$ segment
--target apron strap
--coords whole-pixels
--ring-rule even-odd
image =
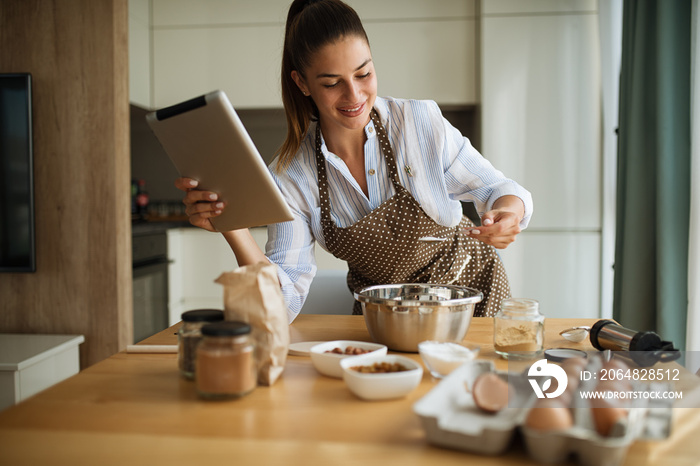
[[[315,144],[315,148],[317,165],[319,194],[322,224],[325,236],[327,235],[326,228],[334,224],[331,217],[330,202],[326,166],[326,161],[322,153],[322,140],[320,126],[318,121],[316,125]],[[398,173],[397,165],[393,150],[390,143],[385,129],[376,110],[372,108],[371,115],[371,119],[375,127],[379,141],[380,149],[386,160],[390,177],[396,191],[400,193],[406,189],[401,185]]]
[[[381,122],[380,118],[376,109],[372,109],[371,118],[374,124],[380,144],[380,148],[386,160],[390,176],[395,189],[398,192],[403,191],[405,189],[401,184],[398,175],[397,163],[385,129]]]

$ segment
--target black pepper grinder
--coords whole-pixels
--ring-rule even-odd
[[[625,328],[611,320],[600,320],[591,327],[589,339],[592,345],[600,351],[608,350],[624,352],[623,356],[627,357],[643,367],[651,366],[658,362],[668,362],[678,359],[681,355],[679,350],[675,348],[672,342],[662,340],[659,335],[651,331],[641,332]]]

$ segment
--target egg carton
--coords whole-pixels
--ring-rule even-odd
[[[493,362],[478,360],[466,364],[454,371],[421,399],[414,404],[414,411],[420,418],[429,444],[486,455],[500,455],[508,449],[515,436],[522,436],[529,455],[538,463],[547,464],[563,462],[573,455],[582,466],[594,465],[613,466],[621,464],[631,443],[636,439],[665,438],[670,434],[671,416],[670,405],[659,404],[653,405],[642,399],[634,402],[625,421],[618,423],[609,437],[603,437],[595,431],[589,402],[580,396],[581,391],[593,389],[593,381],[582,382],[574,394],[571,404],[574,416],[574,425],[568,429],[548,432],[541,432],[527,428],[524,424],[526,417],[537,399],[525,373],[521,374],[494,371]],[[473,398],[467,389],[478,376],[485,372],[494,372],[509,382],[514,389],[511,393],[510,406],[494,414],[485,413],[475,405]],[[659,390],[669,388],[658,384],[654,386],[633,385],[634,390]],[[595,371],[600,363],[593,358],[586,370]]]
[[[582,466],[615,466],[623,463],[627,450],[632,442],[638,439],[662,439],[670,436],[671,420],[671,400],[652,401],[644,396],[629,400],[626,406],[628,415],[616,421],[610,420],[611,430],[608,436],[602,436],[596,431],[593,416],[593,410],[606,408],[593,408],[589,399],[582,396],[583,392],[594,392],[597,380],[582,381],[574,393],[570,406],[573,410],[574,418],[574,425],[566,430],[547,432],[538,432],[522,424],[519,428],[525,440],[526,447],[531,457],[542,464],[553,464],[563,462],[573,454]],[[646,391],[672,391],[672,385],[667,383],[646,384],[639,382],[619,382],[618,388],[639,393]],[[593,357],[584,368],[589,372],[598,373],[602,365],[602,359]]]
[[[531,392],[530,385],[515,390],[517,396],[522,396],[512,405],[521,407],[507,407],[495,414],[487,414],[475,405],[473,398],[467,389],[480,374],[495,371],[491,361],[475,360],[458,368],[445,378],[433,389],[413,405],[414,411],[421,419],[429,443],[439,446],[474,452],[487,455],[497,455],[503,453],[508,447],[516,432],[516,427],[523,422],[528,410],[524,408],[530,397],[525,387]],[[503,378],[508,376],[504,373],[499,373]]]

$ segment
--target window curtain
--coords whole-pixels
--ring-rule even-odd
[[[673,341],[677,348],[685,349],[688,302],[688,270],[690,195],[690,88],[691,0],[625,0],[623,7],[622,57],[620,81],[620,101],[616,206],[615,272],[613,298],[613,317],[624,326],[632,329],[656,331],[663,339]]]
[[[698,68],[700,61],[700,35],[698,29],[700,18],[700,0],[693,0],[691,22],[692,26],[691,37],[691,190],[690,217],[688,285],[689,293],[687,342],[686,347],[687,351],[700,352],[700,72]],[[696,368],[700,365],[700,361],[698,361]]]

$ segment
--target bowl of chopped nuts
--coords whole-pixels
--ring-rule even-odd
[[[312,363],[318,372],[329,377],[339,378],[343,378],[343,372],[340,366],[340,361],[351,356],[366,355],[375,355],[382,356],[387,354],[387,347],[381,344],[359,341],[337,340],[317,344],[310,349],[310,355]]]
[[[421,364],[405,356],[397,355],[362,355],[344,359],[340,361],[343,372],[343,378],[350,391],[363,400],[380,400],[400,398],[404,397],[416,388],[422,379],[423,369]]]

